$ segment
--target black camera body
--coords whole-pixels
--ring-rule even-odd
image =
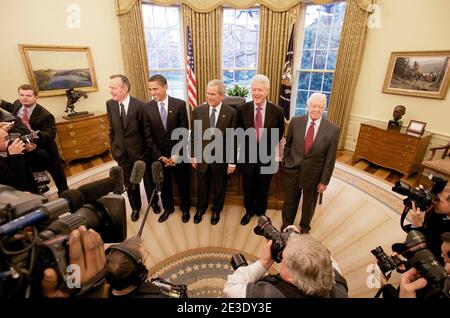
[[[272,257],[277,263],[280,263],[282,259],[282,253],[287,243],[288,237],[289,239],[290,234],[294,232],[293,230],[289,229],[284,232],[278,231],[272,224],[270,219],[266,216],[260,216],[258,219],[258,225],[254,229],[254,233],[258,235],[264,236],[267,240],[272,240],[272,245],[271,249]]]
[[[425,235],[419,231],[415,230],[411,230],[407,235],[405,242],[401,243],[396,243],[392,245],[392,250],[400,254],[406,258],[408,266],[416,268],[420,275],[428,281],[427,286],[417,294],[421,297],[450,297],[450,291],[446,282],[448,280],[448,276],[444,268],[436,259],[433,254],[428,248]]]
[[[0,297],[10,297],[39,296],[41,289],[40,285],[44,270],[51,267],[55,269],[58,275],[60,289],[65,289],[70,292],[76,292],[76,290],[67,290],[66,281],[69,276],[68,267],[70,263],[67,242],[72,231],[82,225],[95,230],[100,234],[104,242],[109,243],[123,241],[126,237],[125,201],[120,195],[108,194],[99,198],[94,202],[87,202],[75,211],[70,211],[69,202],[62,198],[49,202],[42,196],[15,190],[11,187],[0,185],[0,279]]]
[[[408,197],[404,200],[404,204],[408,209],[412,208],[412,202],[414,202],[417,208],[418,208],[422,211],[426,211],[433,205],[433,201],[437,199],[439,194],[443,191],[448,181],[439,176],[431,176],[432,186],[430,190],[427,190],[421,187],[416,188],[412,188],[406,183],[401,181],[397,181],[392,189],[392,191]]]
[[[384,275],[387,275],[394,270],[400,271],[398,269],[398,267],[405,263],[397,256],[388,256],[384,251],[381,246],[379,246],[372,250],[371,249],[371,253],[375,256],[377,260],[377,264]]]

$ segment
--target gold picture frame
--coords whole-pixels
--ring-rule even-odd
[[[429,98],[444,99],[445,97],[450,77],[450,51],[412,51],[408,52],[392,52],[391,55],[383,87],[383,92],[386,93],[406,95]]]
[[[67,46],[33,45],[19,44],[19,47],[29,80],[31,84],[39,89],[39,96],[50,96],[65,95],[67,89],[72,88],[87,92],[98,91],[98,86],[90,47],[84,46]]]

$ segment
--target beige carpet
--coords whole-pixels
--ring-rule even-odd
[[[386,252],[390,252],[392,243],[403,241],[405,235],[399,227],[400,212],[403,208],[401,197],[391,191],[391,185],[381,180],[337,162],[334,174],[324,197],[323,204],[317,208],[312,224],[311,234],[319,238],[331,251],[349,285],[349,292],[352,297],[373,297],[377,290],[373,288],[373,280],[369,265],[375,261],[369,250],[381,245]],[[161,276],[174,282],[187,284],[192,297],[219,297],[227,275],[232,271],[229,261],[232,254],[239,251],[244,253],[251,262],[260,255],[265,239],[252,233],[256,222],[255,217],[246,227],[238,224],[245,211],[241,206],[226,206],[222,213],[220,222],[213,227],[210,223],[211,214],[208,210],[200,224],[194,224],[192,216],[189,223],[185,224],[181,222],[181,213],[178,209],[165,223],[157,223],[158,216],[151,211],[144,228],[143,239],[150,253],[147,264],[152,276]],[[91,169],[69,178],[69,187],[73,188],[107,176],[114,163],[108,163],[103,166]],[[141,222],[130,222],[129,207],[127,203],[127,220],[128,236],[134,236]],[[275,226],[279,228],[281,224],[281,211],[269,210],[267,214],[272,220]],[[142,185],[141,192],[145,203],[145,193]],[[191,217],[195,212],[194,207],[191,211]],[[296,225],[300,217],[300,212],[296,220]]]

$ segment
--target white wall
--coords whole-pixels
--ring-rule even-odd
[[[450,50],[450,37],[448,33],[450,29],[450,0],[434,0],[430,1],[420,0],[378,0],[377,4],[381,7],[381,28],[368,29],[361,70],[351,111],[351,116],[347,139],[346,148],[353,149],[353,144],[358,135],[359,123],[368,119],[386,122],[392,118],[393,107],[399,104],[406,105],[407,111],[403,119],[406,126],[411,119],[427,122],[426,130],[435,133],[437,138],[441,140],[450,139],[450,93],[447,92],[445,99],[441,100],[382,93],[383,84],[391,52],[398,51]]]
[[[19,49],[17,44],[56,45],[87,46],[91,47],[99,90],[95,92],[89,92],[87,100],[81,99],[76,105],[76,111],[105,111],[105,101],[110,98],[108,87],[109,75],[123,72],[123,67],[118,19],[115,13],[115,0],[109,0],[15,0],[0,0],[1,53],[0,66],[0,98],[9,101],[14,101],[17,97],[17,86],[29,82]],[[37,100],[57,117],[63,116],[67,99],[64,95],[55,97],[42,97]],[[72,12],[65,12],[70,4],[79,4],[81,11],[81,23],[80,28],[71,28],[67,27],[66,21]]]

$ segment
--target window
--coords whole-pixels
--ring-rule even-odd
[[[330,97],[334,74],[336,63],[336,59],[345,12],[346,2],[337,2],[332,4],[320,5],[307,5],[305,11],[303,40],[300,52],[300,59],[299,68],[296,75],[297,80],[295,115],[303,115],[307,113],[307,100],[312,93],[317,92],[321,92],[325,94],[328,102]]]
[[[161,74],[166,77],[169,87],[169,95],[186,100],[186,88],[184,52],[182,38],[182,19],[180,13],[180,8],[175,6],[165,7],[149,4],[142,4],[143,11],[144,29],[147,48],[149,71],[149,76],[156,74]]]
[[[244,10],[239,10],[223,8],[223,37],[222,50],[223,54],[222,59],[223,80],[228,87],[235,85],[245,86],[249,87],[251,78],[256,75],[258,60],[259,16],[259,8],[251,8]]]

